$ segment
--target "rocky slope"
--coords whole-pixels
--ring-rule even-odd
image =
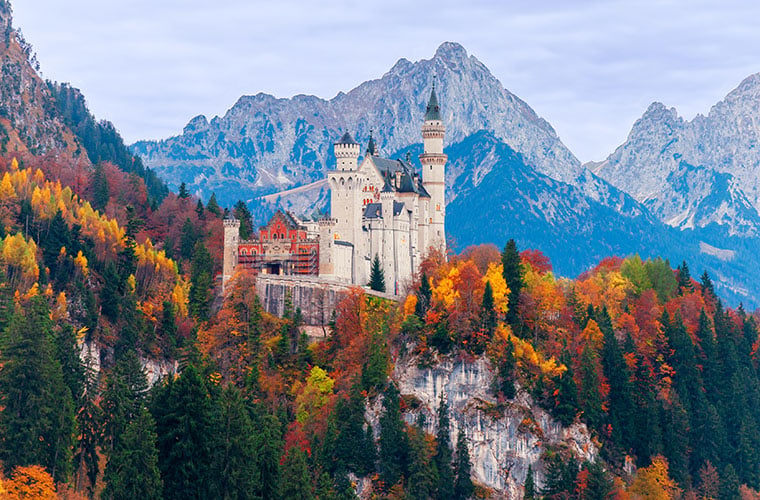
[[[757,236],[760,229],[760,90],[760,73],[747,78],[734,90],[712,108],[707,116],[699,115],[690,121],[683,120],[675,110],[654,102],[634,125],[626,142],[603,162],[593,167],[600,176],[645,204],[663,221],[675,227],[686,228],[702,227],[714,224],[721,226],[730,234]]]
[[[279,99],[266,94],[242,97],[225,115],[208,121],[204,116],[195,117],[179,136],[160,141],[143,141],[134,145],[132,149],[174,187],[185,181],[191,189],[207,197],[214,191],[221,202],[228,203],[320,179],[333,163],[332,144],[344,130],[349,130],[362,143],[367,141],[371,128],[382,153],[389,155],[421,140],[420,132],[421,120],[434,75],[447,129],[446,144],[456,143],[482,129],[486,129],[521,153],[544,174],[571,183],[585,170],[561,142],[552,127],[521,100],[504,88],[483,64],[457,43],[443,43],[431,59],[414,62],[402,58],[380,79],[366,82],[346,94],[342,93],[330,100],[301,95],[288,99]]]
[[[418,368],[415,358],[404,358],[397,363],[393,375],[403,396],[412,397],[420,406],[408,415],[411,424],[415,421],[415,415],[420,412],[424,413],[428,432],[435,434],[437,428],[436,413],[442,393],[449,404],[452,436],[456,436],[460,427],[464,429],[469,441],[473,479],[496,492],[497,498],[521,498],[529,465],[536,471],[536,483],[543,487],[544,475],[542,453],[549,447],[567,447],[581,460],[595,461],[599,452],[584,424],[576,423],[566,429],[556,422],[524,393],[519,393],[517,399],[499,405],[489,390],[495,378],[487,360],[480,358],[470,362],[459,360],[441,359],[433,368]]]

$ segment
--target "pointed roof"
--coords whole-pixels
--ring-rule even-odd
[[[425,117],[425,121],[441,121],[440,108],[437,98],[435,90],[435,83],[433,83],[431,93],[427,107]]]
[[[347,130],[342,137],[336,144],[351,145],[358,145],[358,144],[352,137],[348,131]]]
[[[370,130],[369,140],[366,153],[368,155],[374,156],[378,153],[376,153],[376,148],[375,143],[373,139],[372,132],[372,130]]]

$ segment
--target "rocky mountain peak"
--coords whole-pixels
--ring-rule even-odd
[[[468,59],[468,55],[466,49],[459,43],[447,41],[441,44],[437,49],[433,58],[437,58],[452,62],[461,62]]]

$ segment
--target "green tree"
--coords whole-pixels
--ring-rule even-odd
[[[492,337],[497,325],[497,318],[494,303],[493,290],[490,281],[486,281],[481,307],[481,325],[490,340]]]
[[[361,379],[364,390],[369,391],[383,386],[387,378],[389,359],[388,347],[383,334],[376,333],[371,336],[368,348],[367,359],[362,368]],[[387,331],[387,326],[384,325],[383,329]]]
[[[306,458],[306,453],[296,446],[288,450],[283,462],[279,493],[280,498],[284,499],[301,500],[310,500],[315,498]]]
[[[191,285],[188,298],[190,311],[195,318],[200,321],[205,321],[209,319],[210,312],[212,279],[213,273],[213,262],[210,254],[206,247],[202,241],[198,241],[194,247],[191,271]]]
[[[423,321],[431,303],[432,297],[432,292],[429,279],[425,273],[423,272],[420,278],[420,285],[417,292],[417,302],[415,306],[415,314]]]
[[[737,500],[741,498],[740,491],[740,483],[739,478],[734,468],[730,463],[723,470],[723,472],[720,477],[720,500]]]
[[[239,200],[235,205],[233,211],[233,216],[240,221],[239,236],[241,240],[247,240],[251,238],[254,233],[252,220],[252,216],[245,202]]]
[[[181,199],[185,199],[189,198],[190,195],[187,189],[185,182],[182,182],[179,187],[178,193],[178,197]]]
[[[140,361],[135,351],[131,350],[124,354],[118,361],[106,379],[106,384],[101,405],[103,409],[105,418],[104,432],[107,446],[109,451],[116,449],[129,423],[137,418],[146,401],[148,386],[147,380]]]
[[[397,483],[406,472],[408,463],[409,449],[406,433],[404,431],[404,424],[401,417],[399,393],[394,383],[389,383],[384,393],[383,404],[383,411],[379,420],[381,429],[379,440],[379,454],[380,476],[386,488],[390,488]]]
[[[508,399],[512,399],[516,396],[515,381],[515,373],[516,361],[514,355],[514,346],[510,337],[506,343],[503,354],[503,358],[499,365],[499,379],[500,381],[499,388],[504,397]]]
[[[214,192],[212,194],[207,204],[206,209],[207,211],[212,213],[218,217],[222,215],[222,211],[218,203]]]
[[[97,164],[93,172],[91,179],[92,203],[93,208],[102,211],[104,210],[109,200],[109,187],[108,180],[104,171],[102,164]]]
[[[15,312],[6,330],[7,349],[2,353],[3,368],[0,372],[0,406],[3,410],[0,414],[0,458],[7,474],[15,467],[38,464],[44,466],[57,481],[66,481],[72,470],[72,451],[74,444],[75,418],[71,392],[65,381],[61,365],[56,356],[50,312],[44,298],[39,296],[32,298],[27,310]]]
[[[454,492],[454,483],[455,479],[452,467],[452,455],[449,424],[449,408],[442,392],[437,414],[438,420],[438,427],[436,437],[436,447],[435,462],[438,475],[437,494],[438,498],[453,498]]]
[[[455,466],[456,478],[454,488],[454,498],[458,500],[464,500],[471,497],[474,491],[474,487],[470,476],[471,472],[471,465],[466,436],[460,427],[457,439],[457,452]]]
[[[435,497],[435,489],[437,484],[438,478],[434,460],[427,444],[424,431],[421,425],[409,429],[410,456],[408,485],[407,489],[408,497],[413,500],[426,500]]]
[[[140,407],[135,419],[128,424],[117,448],[112,452],[107,465],[104,478],[106,486],[102,495],[104,499],[115,500],[144,499],[149,500],[154,499],[158,500],[162,498],[162,482],[158,467],[158,455],[156,447],[157,438],[153,419],[145,407]]]
[[[523,283],[521,261],[517,246],[514,240],[510,239],[507,243],[502,253],[501,259],[503,267],[503,275],[508,287],[510,291],[508,298],[508,309],[506,317],[507,322],[512,325],[515,332],[519,332],[518,324],[519,322],[518,309],[519,299]]]
[[[217,497],[227,500],[252,498],[256,490],[260,488],[259,479],[256,468],[256,430],[253,425],[242,397],[239,390],[230,384],[226,386],[222,392],[219,403],[215,409],[217,413],[214,424],[214,429],[217,435],[215,440],[217,444],[214,448],[214,474],[219,485],[219,489],[216,493]]]
[[[372,262],[371,268],[370,279],[368,285],[370,288],[372,290],[380,292],[386,292],[386,288],[384,272],[378,255],[376,254]]]
[[[281,424],[275,415],[264,415],[256,426],[258,430],[256,437],[256,458],[255,462],[256,468],[256,477],[259,478],[256,491],[257,497],[268,499],[276,499],[280,481],[280,459],[282,452],[282,443]]]
[[[532,465],[533,464],[529,464],[528,470],[526,475],[526,479],[524,485],[524,493],[523,500],[535,500],[537,497],[537,493]]]
[[[192,258],[196,243],[200,240],[200,236],[194,225],[188,216],[182,225],[180,241],[180,256],[184,259],[188,260]]]

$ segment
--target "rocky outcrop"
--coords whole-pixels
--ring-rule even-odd
[[[454,441],[459,428],[463,428],[469,440],[473,479],[492,490],[497,498],[522,499],[522,489],[529,464],[536,472],[537,483],[542,486],[544,479],[544,468],[539,458],[548,446],[568,447],[580,460],[596,461],[598,449],[584,424],[577,423],[565,428],[551,418],[549,414],[534,403],[529,395],[521,391],[515,400],[499,404],[492,394],[494,375],[489,362],[484,357],[471,361],[442,358],[431,368],[419,368],[415,357],[405,357],[397,361],[393,375],[403,396],[414,398],[420,407],[406,415],[410,422],[415,420],[417,412],[425,413],[428,432],[435,433],[437,426],[436,413],[442,393],[447,400],[451,411],[451,434]]]

